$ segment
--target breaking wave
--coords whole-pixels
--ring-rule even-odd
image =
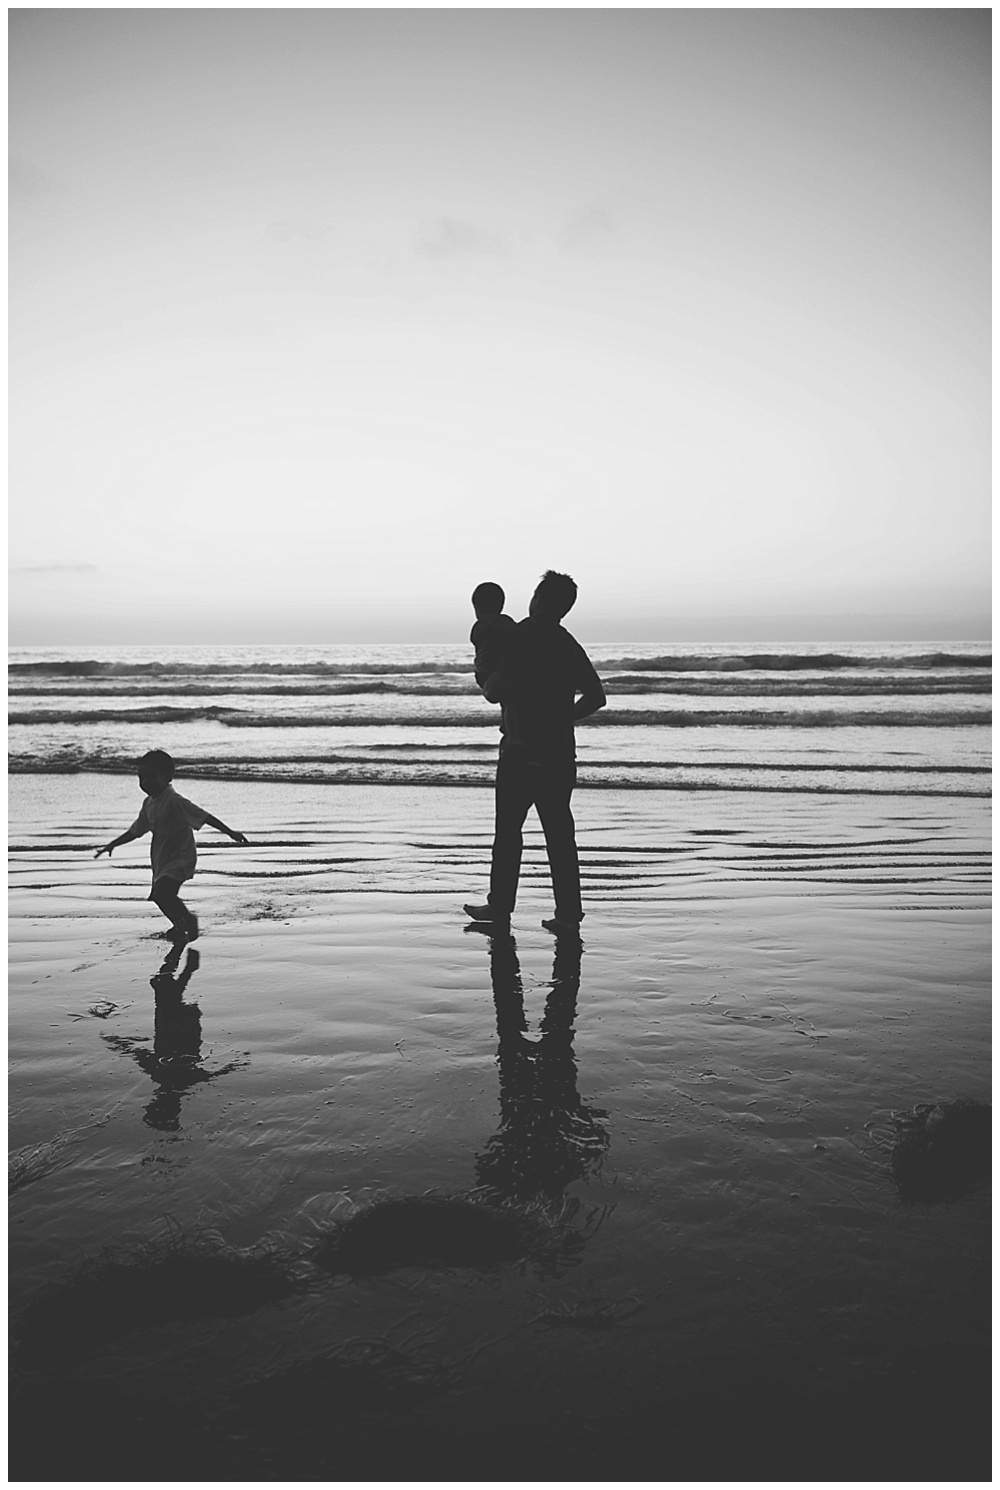
[[[206,662],[186,660],[131,660],[63,659],[12,663],[9,668],[10,678],[49,677],[92,679],[220,677],[330,677],[472,673],[471,654],[450,660],[407,659],[382,661],[363,659]],[[661,673],[762,671],[766,672],[862,670],[919,671],[992,667],[991,655],[973,651],[938,651],[922,653],[807,653],[757,652],[663,654],[653,657],[629,656],[602,658],[599,667],[606,672],[657,672]]]
[[[10,725],[170,724],[203,721],[240,729],[295,729],[369,726],[390,727],[475,728],[495,726],[498,720],[482,711],[418,713],[401,710],[390,713],[314,711],[299,713],[272,713],[205,705],[196,707],[154,706],[130,709],[100,708],[96,709],[12,711],[7,718]],[[935,727],[990,724],[991,710],[985,706],[978,708],[894,708],[874,710],[842,709],[766,709],[741,708],[689,710],[679,709],[609,709],[578,722],[577,729],[634,726],[687,727],[727,726],[827,728],[849,726]]]
[[[972,694],[991,692],[990,675],[956,675],[954,671],[898,677],[880,675],[872,677],[856,676],[763,677],[724,672],[708,678],[683,675],[609,673],[605,667],[604,685],[608,696],[668,694],[672,696],[767,697],[792,697]],[[96,698],[191,698],[244,696],[287,698],[305,697],[328,698],[356,695],[389,695],[427,697],[480,696],[471,676],[455,675],[451,677],[410,675],[393,679],[295,682],[254,684],[224,680],[129,682],[103,679],[103,686],[90,686],[85,692]],[[11,697],[49,699],[82,696],[81,684],[14,683],[8,688]]]
[[[579,771],[577,788],[695,791],[749,791],[868,795],[989,798],[988,768],[832,764],[828,766],[725,762],[589,761]],[[494,762],[432,759],[375,760],[340,754],[323,757],[274,756],[257,760],[234,760],[196,756],[177,760],[180,779],[325,785],[489,788],[494,778]],[[12,775],[51,774],[131,774],[135,767],[133,758],[108,752],[65,751],[42,755],[22,754],[11,759],[9,769]]]
[[[664,655],[652,658],[629,657],[603,662],[607,669],[668,672],[677,671],[786,671],[847,669],[926,670],[941,668],[991,667],[991,656],[974,652],[963,653],[935,652],[908,655],[876,653],[853,655],[832,653],[755,653]]]
[[[471,652],[466,662],[414,660],[405,662],[319,661],[305,662],[279,661],[208,663],[178,660],[129,661],[67,660],[11,663],[8,670],[11,676],[94,678],[149,678],[197,676],[215,677],[238,676],[337,676],[472,672]]]
[[[99,772],[132,775],[138,755],[155,744],[171,751],[182,775],[242,781],[385,785],[489,787],[494,775],[500,716],[475,689],[471,650],[465,645],[369,645],[346,646],[27,649],[13,652],[9,673],[11,774]],[[609,695],[608,708],[580,723],[579,786],[675,790],[741,790],[989,796],[990,657],[989,643],[737,647],[606,642],[588,649]]]

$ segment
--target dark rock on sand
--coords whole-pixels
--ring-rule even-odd
[[[527,1208],[495,1207],[473,1199],[443,1196],[417,1196],[377,1200],[336,1226],[318,1247],[313,1257],[318,1266],[332,1273],[348,1273],[355,1276],[383,1272],[396,1267],[488,1269],[515,1262],[537,1252],[553,1241],[553,1222]]]
[[[989,1178],[991,1170],[991,1108],[988,1104],[961,1099],[950,1103],[920,1104],[909,1114],[893,1118],[898,1134],[892,1157],[892,1172],[902,1199],[929,1202],[954,1199],[968,1193]]]

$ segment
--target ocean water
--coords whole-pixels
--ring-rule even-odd
[[[938,1102],[990,1100],[988,646],[748,648],[589,646],[609,690],[609,708],[578,729],[581,793],[575,803],[587,918],[573,956],[538,924],[552,909],[545,849],[532,813],[512,937],[466,928],[461,904],[487,888],[498,712],[475,693],[468,647],[36,649],[11,654],[10,979],[11,1308],[16,1346],[32,1345],[31,1310],[106,1258],[121,1263],[202,1234],[230,1249],[276,1248],[292,1257],[307,1291],[231,1319],[181,1298],[173,1318],[132,1314],[14,1366],[15,1480],[608,1479],[851,1479],[986,1479],[989,1450],[990,1197],[986,1186],[941,1206],[903,1201],[890,1170],[897,1117]],[[373,1278],[327,1277],[311,1261],[316,1240],[381,1196],[468,1195],[484,1186],[566,1217],[576,1250],[558,1271],[402,1268]],[[95,861],[93,849],[135,816],[135,758],[153,745],[171,751],[194,798],[250,837],[245,847],[204,832],[189,900],[203,927],[196,947],[170,950],[148,892],[147,844]],[[395,1362],[417,1385],[448,1377],[438,1395],[401,1400],[394,1377],[352,1396],[323,1374],[345,1354]]]
[[[419,645],[236,647],[77,647],[14,649],[9,657],[9,760],[12,773],[130,772],[137,757],[153,746],[169,750],[186,778],[378,785],[486,785],[491,780],[498,740],[498,710],[478,695],[468,645]],[[608,691],[608,708],[578,727],[579,785],[590,787],[989,796],[991,656],[989,643],[731,646],[615,643],[587,646]]]

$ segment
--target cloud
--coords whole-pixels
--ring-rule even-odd
[[[424,233],[417,242],[416,252],[423,257],[439,260],[449,258],[476,256],[504,256],[508,253],[505,245],[497,236],[484,231],[472,223],[442,215],[436,222],[433,227]]]

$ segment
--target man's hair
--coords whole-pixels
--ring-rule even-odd
[[[146,753],[138,763],[138,772],[141,776],[149,769],[157,774],[166,776],[168,780],[172,780],[175,772],[175,765],[173,759],[163,750],[153,750]]]
[[[490,613],[502,611],[505,600],[505,595],[503,590],[499,585],[492,582],[484,582],[476,586],[472,594],[472,604],[477,611],[481,610]]]
[[[565,616],[572,607],[577,597],[577,587],[575,582],[569,575],[550,570],[545,572],[536,588],[535,594],[542,600],[546,609],[556,614],[560,620]]]

